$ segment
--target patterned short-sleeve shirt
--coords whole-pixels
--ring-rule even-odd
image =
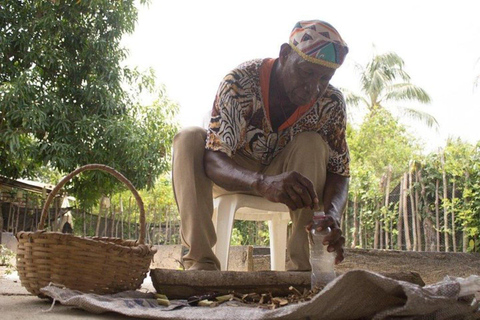
[[[263,60],[259,59],[244,63],[226,75],[220,85],[216,95],[207,134],[206,149],[224,152],[230,157],[239,152],[259,161],[262,165],[269,165],[275,156],[279,154],[294,136],[302,132],[311,131],[319,133],[329,146],[329,159],[327,171],[344,176],[349,176],[349,152],[346,140],[346,110],[343,96],[339,90],[329,85],[324,95],[317,100],[292,126],[278,132],[273,131],[263,102],[260,84],[260,73]]]

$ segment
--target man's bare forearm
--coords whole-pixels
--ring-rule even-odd
[[[224,153],[210,150],[206,150],[204,157],[204,166],[206,174],[215,184],[229,191],[247,191],[257,193],[256,186],[263,178],[262,174],[249,170],[239,165]]]
[[[341,216],[346,205],[348,197],[348,190],[349,178],[332,173],[327,173],[327,176],[324,191],[323,200],[324,206],[324,210],[327,214],[332,215],[340,223]]]
[[[270,201],[284,203],[293,211],[302,208],[309,207],[315,210],[319,210],[319,200],[312,182],[306,177],[295,171],[284,172],[280,174],[271,176],[262,174],[245,168],[239,165],[224,153],[206,150],[204,157],[205,174],[217,185],[229,191],[247,191],[265,198]],[[337,202],[337,196],[332,196],[332,202],[335,206]]]

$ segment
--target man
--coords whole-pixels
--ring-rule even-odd
[[[324,210],[327,216],[319,228],[330,227],[332,231],[326,239],[329,251],[336,251],[336,263],[343,261],[343,245],[345,241],[340,229],[339,222],[347,200],[349,168],[349,155],[345,137],[346,123],[345,103],[342,94],[329,83],[336,70],[342,63],[348,51],[347,46],[338,33],[331,25],[322,21],[300,21],[296,24],[290,36],[289,44],[282,44],[278,59],[255,60],[243,64],[229,73],[220,84],[213,107],[208,132],[201,128],[189,128],[181,131],[174,140],[173,181],[175,194],[181,218],[182,243],[190,249],[184,260],[186,268],[194,270],[218,270],[221,265],[211,249],[217,240],[212,219],[213,197],[230,192],[237,192],[258,195],[271,201],[285,203],[289,208],[292,221],[292,233],[289,239],[287,248],[289,259],[287,270],[310,270],[308,240],[305,226],[310,224],[315,210]]]

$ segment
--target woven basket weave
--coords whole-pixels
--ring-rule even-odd
[[[46,286],[51,282],[63,285],[68,288],[85,292],[101,294],[109,294],[129,290],[135,290],[140,287],[149,269],[150,264],[156,249],[145,244],[145,213],[142,199],[130,181],[112,168],[104,165],[90,164],[77,169],[62,179],[49,195],[44,205],[37,232],[17,232],[18,245],[16,258],[18,274],[22,284],[30,293],[43,297],[39,289]],[[100,170],[111,174],[126,185],[133,194],[137,202],[140,212],[140,233],[138,241],[114,238],[82,237],[56,232],[48,232],[43,230],[49,206],[54,197],[63,186],[76,175],[87,170]]]

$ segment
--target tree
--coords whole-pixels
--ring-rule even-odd
[[[376,226],[374,246],[386,244],[382,239],[387,240],[393,244],[393,234],[397,232],[390,226],[398,212],[392,206],[390,199],[384,194],[391,189],[386,187],[387,180],[392,185],[397,185],[404,172],[408,167],[408,161],[418,153],[419,147],[414,138],[410,136],[404,127],[385,109],[380,109],[368,115],[357,130],[349,125],[347,135],[351,158],[351,179],[349,196],[353,203],[354,217],[354,221],[358,221],[361,216],[363,227]],[[354,236],[359,231],[358,226],[354,230]],[[355,240],[354,246],[357,244]]]
[[[466,239],[464,234],[464,247],[466,245],[468,251],[479,252],[480,250],[480,244],[478,235],[480,234],[480,164],[480,141],[474,147],[472,152],[470,169],[471,173],[468,179],[468,182],[463,192],[463,199],[465,199],[464,203],[460,210],[459,217],[461,219],[466,235],[472,239],[466,244]]]
[[[432,153],[425,158],[422,169],[424,173],[422,179],[424,190],[425,217],[429,217],[430,213],[435,211],[435,223],[436,235],[431,233],[432,243],[436,241],[436,250],[440,251],[441,236],[442,231],[446,250],[450,250],[451,242],[453,251],[458,250],[460,246],[456,242],[461,231],[462,234],[462,251],[474,251],[478,235],[480,217],[479,216],[480,208],[478,200],[479,173],[478,160],[478,147],[465,142],[459,139],[449,139],[445,147],[438,152]],[[444,212],[443,216],[439,213],[442,208]]]
[[[119,1],[32,1],[5,1],[0,4],[0,116],[0,174],[13,178],[34,176],[41,165],[48,165],[62,172],[69,172],[81,165],[89,163],[101,163],[109,165],[123,173],[139,188],[153,185],[154,179],[167,169],[170,144],[178,126],[172,121],[178,107],[169,101],[164,90],[155,86],[153,74],[144,74],[120,64],[126,56],[126,51],[119,45],[122,35],[133,32],[138,13],[133,0]],[[93,173],[74,180],[74,191],[81,193],[83,197],[93,199],[117,185],[113,180],[100,173]],[[157,101],[148,107],[140,104],[140,94],[149,92],[157,97]]]
[[[452,184],[451,200],[445,204],[451,206],[451,221],[452,239],[453,251],[457,252],[456,233],[456,223],[461,221],[463,234],[464,248],[466,250],[466,243],[468,240],[467,232],[469,216],[473,214],[469,209],[469,197],[456,198],[457,190],[463,194],[467,191],[466,195],[469,193],[470,185],[470,177],[473,173],[474,163],[472,159],[474,155],[474,146],[459,139],[449,139],[445,148],[445,167],[451,178]]]
[[[346,96],[347,104],[356,106],[362,105],[366,108],[368,113],[376,112],[377,109],[387,109],[391,110],[391,103],[399,101],[411,101],[423,103],[430,103],[430,98],[426,91],[410,82],[410,76],[404,71],[404,61],[395,53],[392,52],[378,55],[374,55],[371,61],[364,67],[357,65],[357,67],[360,71],[360,78],[362,95],[349,92]],[[436,120],[432,115],[411,107],[399,106],[398,109],[401,115],[422,121],[430,127],[439,125]]]

